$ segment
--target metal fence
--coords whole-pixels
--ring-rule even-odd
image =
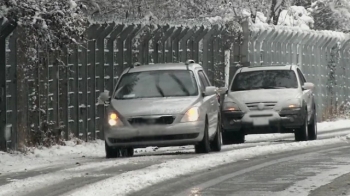
[[[222,86],[224,82],[224,65],[225,61],[224,52],[224,37],[225,31],[224,27],[217,25],[208,27],[200,26],[189,27],[165,25],[161,26],[134,24],[113,24],[93,25],[86,30],[85,35],[89,41],[78,45],[76,44],[68,46],[62,51],[42,50],[38,53],[39,64],[33,66],[29,71],[16,60],[23,57],[19,52],[20,47],[16,40],[21,38],[19,28],[11,29],[12,35],[4,34],[0,48],[0,61],[1,84],[4,89],[1,95],[1,126],[10,126],[11,138],[0,138],[2,146],[0,150],[15,149],[25,140],[33,140],[33,135],[42,143],[56,135],[63,135],[65,139],[69,139],[72,134],[86,141],[98,138],[103,139],[103,120],[105,112],[104,106],[96,104],[98,95],[106,89],[111,92],[122,71],[133,63],[138,62],[144,64],[178,62],[184,62],[188,59],[192,59],[202,64],[212,82],[217,86]],[[4,135],[4,129],[0,129],[0,135]]]
[[[337,109],[349,101],[350,91],[350,74],[349,70],[350,48],[350,39],[349,35],[340,32],[322,31],[302,30],[291,27],[254,25],[250,27],[250,39],[248,47],[249,56],[247,60],[250,64],[255,66],[277,64],[292,64],[299,65],[304,73],[307,80],[315,84],[315,95],[317,104],[318,118],[320,119],[333,109]]]
[[[60,51],[53,51],[49,48],[40,50],[37,54],[38,63],[30,68],[26,68],[26,59],[20,52],[21,45],[17,42],[21,38],[21,30],[14,24],[0,21],[0,150],[16,149],[26,140],[33,141],[33,135],[41,143],[61,135],[67,140],[73,135],[86,141],[98,138],[103,139],[103,120],[105,112],[104,106],[96,104],[98,95],[105,89],[112,91],[122,71],[135,62],[146,64],[176,62],[183,62],[190,58],[201,63],[214,85],[219,86],[225,85],[225,64],[231,62],[230,75],[231,79],[236,69],[235,64],[267,65],[288,63],[300,65],[308,80],[316,84],[316,94],[319,119],[328,107],[337,107],[349,99],[349,67],[346,62],[350,59],[350,40],[346,34],[323,31],[301,31],[297,29],[284,27],[250,26],[245,21],[242,25],[244,39],[242,43],[227,48],[228,37],[226,27],[221,25],[188,27],[164,25],[160,26],[135,24],[115,24],[91,25],[84,34],[89,41],[79,44],[73,44]],[[228,58],[227,49],[231,49],[230,59]]]

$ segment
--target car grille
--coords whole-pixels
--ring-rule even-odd
[[[258,104],[261,103],[265,104],[264,105],[264,108],[261,110],[272,110],[277,103],[278,102],[253,102],[251,103],[246,103],[246,104],[249,109],[249,110],[254,111],[259,110],[258,108]]]
[[[161,116],[159,117],[141,117],[129,118],[128,121],[131,125],[139,126],[144,125],[161,125],[172,124],[175,118],[174,116]]]

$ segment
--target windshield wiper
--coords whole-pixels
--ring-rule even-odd
[[[158,82],[156,86],[158,92],[160,93],[162,97],[165,97],[165,95],[163,91],[158,84]]]
[[[188,96],[190,95],[190,93],[183,83],[182,83],[180,79],[173,74],[171,74],[173,73],[169,74],[179,85],[181,87],[182,91],[186,93],[187,97]]]
[[[270,86],[265,86],[261,88],[268,89],[284,89],[288,87],[284,87]]]

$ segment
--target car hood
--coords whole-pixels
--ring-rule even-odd
[[[298,89],[262,89],[260,90],[239,91],[233,92],[229,92],[229,97],[234,100],[236,99],[237,100],[242,103],[264,102],[278,102],[284,100],[296,98],[300,98],[302,94],[301,93]]]
[[[156,98],[138,99],[118,100],[112,99],[111,104],[114,110],[118,111],[121,115],[125,117],[138,116],[161,115],[172,115],[176,114],[185,113],[187,109],[196,103],[199,97],[181,97],[177,98]]]

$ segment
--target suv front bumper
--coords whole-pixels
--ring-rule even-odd
[[[306,112],[300,109],[296,110],[283,110],[279,112],[272,110],[255,111],[243,112],[239,111],[227,112],[222,112],[222,126],[225,131],[240,131],[243,129],[246,134],[252,134],[275,133],[289,133],[293,132],[293,129],[301,127],[305,122],[305,118],[307,117]]]

